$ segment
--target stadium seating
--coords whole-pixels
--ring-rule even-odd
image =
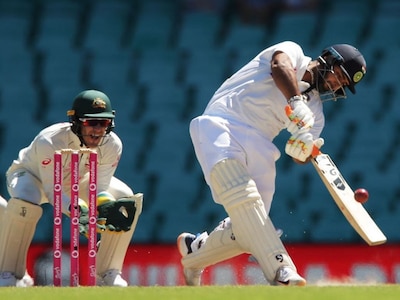
[[[358,87],[356,95],[349,95],[348,99],[325,103],[326,125],[322,135],[327,140],[323,150],[331,154],[348,181],[354,188],[362,186],[370,190],[371,199],[365,206],[377,220],[391,241],[400,241],[395,225],[398,213],[400,155],[395,150],[399,142],[398,95],[400,43],[399,36],[393,33],[399,26],[400,4],[394,0],[368,1],[348,0],[324,1],[320,9],[280,11],[273,27],[267,28],[262,24],[244,24],[235,13],[227,22],[220,11],[186,9],[182,1],[142,0],[124,0],[74,1],[70,0],[12,1],[0,0],[0,110],[1,166],[3,174],[21,147],[28,144],[42,127],[53,122],[67,120],[65,113],[75,95],[83,89],[98,87],[109,95],[117,112],[116,131],[124,141],[124,153],[116,175],[145,196],[144,208],[134,240],[139,243],[173,243],[182,230],[211,230],[226,215],[221,206],[214,204],[195,157],[188,130],[191,119],[202,113],[210,98],[221,83],[269,44],[285,40],[293,40],[303,46],[305,54],[315,58],[325,46],[334,43],[350,43],[358,46],[367,59],[368,67],[366,78]],[[277,166],[276,193],[270,216],[285,232],[283,239],[290,242],[359,242],[357,236],[336,207],[311,166],[295,166],[283,152]],[[49,237],[49,222],[45,219],[52,211],[46,208],[34,241],[46,241]],[[284,134],[275,140],[282,147],[288,135]],[[4,181],[0,192],[7,194]]]
[[[77,2],[66,0],[58,0],[56,1],[46,1],[40,11],[39,16],[35,21],[37,28],[35,48],[42,51],[55,51],[59,54],[69,50],[75,46],[77,41],[81,15],[85,8]]]

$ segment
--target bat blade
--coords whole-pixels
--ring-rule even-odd
[[[354,198],[354,192],[348,184],[328,154],[320,154],[312,159],[312,163],[330,194],[345,217],[358,234],[363,238],[366,243],[371,246],[383,244],[387,241],[386,237],[365,209],[361,203],[357,202]]]

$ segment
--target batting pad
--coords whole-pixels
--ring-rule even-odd
[[[107,271],[113,269],[121,271],[127,250],[133,236],[135,229],[137,225],[138,219],[142,211],[143,198],[143,194],[138,193],[134,195],[133,194],[132,199],[135,200],[135,204],[136,210],[134,219],[130,230],[125,232],[114,232],[106,231],[101,234],[100,245],[97,254],[97,259],[96,264],[97,274],[101,276]]]
[[[291,259],[278,236],[274,227],[264,208],[264,204],[258,191],[255,183],[250,177],[243,165],[238,161],[234,159],[225,159],[215,165],[210,174],[210,182],[216,202],[220,203],[224,207],[231,219],[232,225],[232,229],[237,241],[244,250],[251,253],[257,260],[266,278],[269,282],[273,282],[275,278],[277,270],[283,266],[289,266],[295,270],[296,269]]]
[[[229,218],[225,218],[208,236],[206,235],[201,242],[201,247],[197,250],[183,257],[181,261],[183,266],[187,268],[203,269],[206,267],[228,259],[244,253],[244,251],[236,241],[232,231],[231,222]]]
[[[25,275],[27,254],[30,245],[36,229],[36,225],[42,214],[42,208],[38,205],[33,204],[16,198],[11,198],[8,203],[7,208],[4,210],[2,219],[0,221],[0,272],[8,271],[14,273],[17,279],[21,279]]]

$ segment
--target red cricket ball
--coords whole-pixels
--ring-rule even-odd
[[[368,202],[369,194],[367,190],[363,188],[358,188],[360,189],[355,190],[354,195],[355,200],[360,203],[365,203],[367,200]]]

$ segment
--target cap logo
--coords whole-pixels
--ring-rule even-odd
[[[363,78],[364,74],[362,71],[360,71],[356,72],[353,76],[353,82],[356,83],[358,82]]]
[[[103,99],[99,98],[95,98],[92,103],[92,107],[94,108],[98,108],[105,109],[106,107],[106,103]]]

